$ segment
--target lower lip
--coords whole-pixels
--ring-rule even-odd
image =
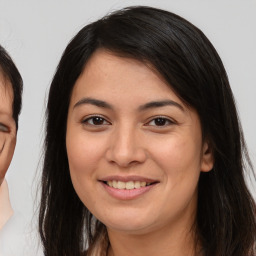
[[[113,197],[120,200],[130,200],[135,199],[148,192],[155,187],[156,183],[151,185],[135,189],[130,189],[132,190],[126,189],[118,189],[111,187],[106,184],[102,182],[101,182],[106,191]]]

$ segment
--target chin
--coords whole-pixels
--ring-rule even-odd
[[[154,224],[156,220],[149,219],[149,215],[144,217],[140,215],[130,214],[124,214],[122,215],[116,216],[112,218],[102,218],[101,222],[106,226],[108,230],[111,230],[125,233],[134,234],[140,234],[144,232],[142,231],[149,230],[151,226],[152,228],[153,222]]]

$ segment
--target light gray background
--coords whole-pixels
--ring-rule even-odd
[[[0,237],[0,256],[19,255],[33,256],[43,254],[37,247],[36,223],[37,219],[36,212],[37,207],[36,198],[36,192],[40,170],[39,163],[43,139],[43,123],[46,98],[52,76],[62,53],[69,40],[86,24],[101,17],[110,11],[131,5],[148,5],[163,8],[183,16],[201,29],[211,41],[219,53],[225,65],[237,103],[246,139],[253,163],[256,165],[256,87],[255,83],[256,63],[256,0],[250,0],[172,0],[146,1],[96,0],[92,1],[86,0],[67,1],[63,0],[48,1],[30,0],[0,0],[0,44],[6,48],[14,60],[24,79],[23,109],[20,119],[20,125],[15,155],[7,175],[10,192],[11,202],[15,211],[14,215],[1,232]],[[256,195],[255,189],[252,194]]]

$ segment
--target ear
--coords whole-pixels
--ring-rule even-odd
[[[206,141],[205,141],[202,148],[202,152],[201,167],[201,171],[204,172],[208,172],[212,170],[214,164],[214,160],[213,153],[210,147],[208,142]]]

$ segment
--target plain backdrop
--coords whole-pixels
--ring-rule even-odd
[[[19,127],[17,144],[14,158],[7,175],[7,180],[9,185],[11,201],[15,214],[0,233],[0,256],[20,255],[33,256],[42,254],[38,241],[37,232],[37,202],[36,197],[40,172],[40,158],[42,151],[44,128],[43,124],[46,101],[50,83],[62,53],[70,39],[85,25],[101,17],[111,11],[132,5],[147,5],[166,9],[182,16],[190,21],[201,29],[215,46],[225,65],[236,100],[249,150],[254,166],[256,165],[256,76],[256,0],[160,0],[156,1],[146,0],[137,1],[127,0],[96,0],[92,1],[86,0],[43,0],[0,0],[0,44],[7,49],[15,62],[24,80],[23,107]],[[255,184],[250,185],[255,198],[256,192],[252,188]]]

